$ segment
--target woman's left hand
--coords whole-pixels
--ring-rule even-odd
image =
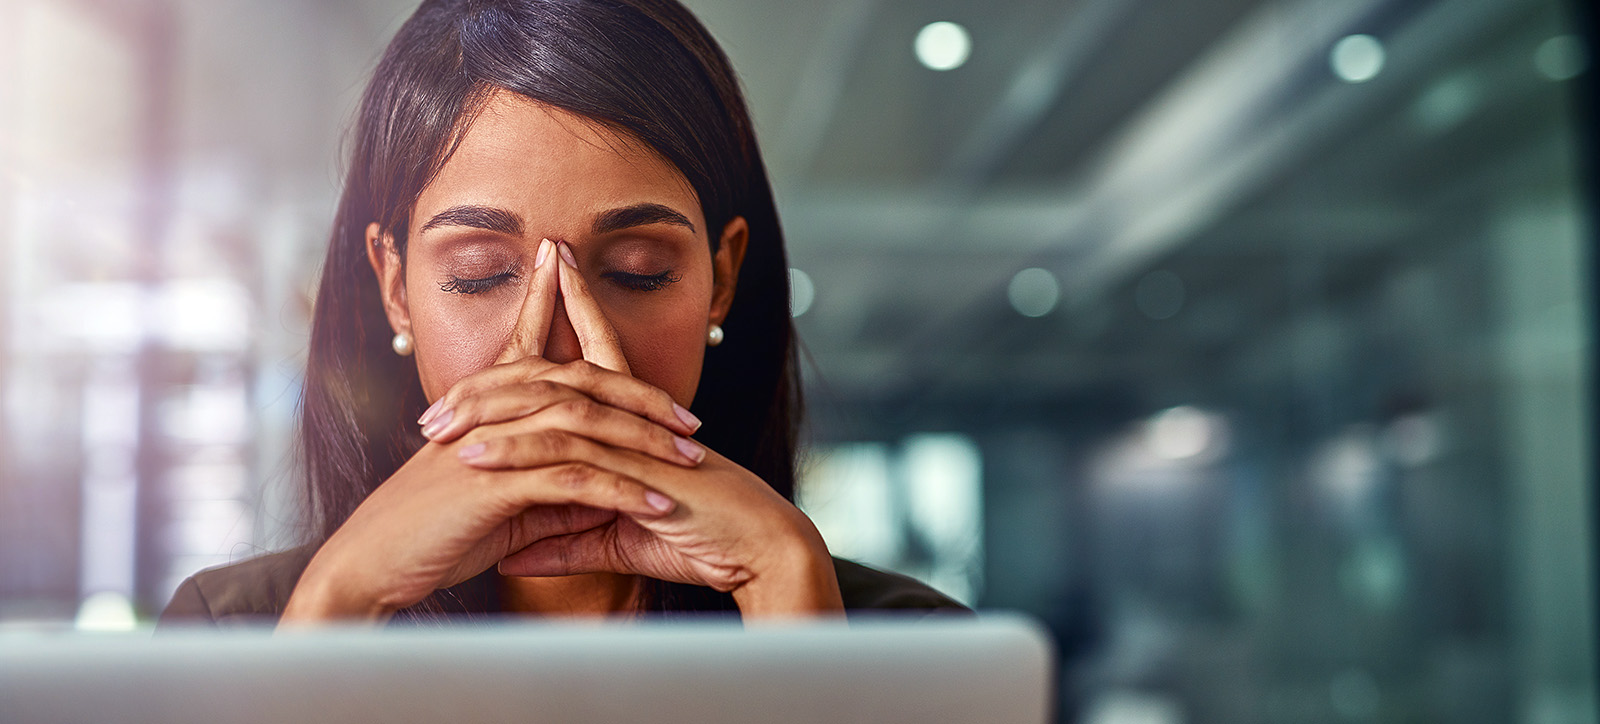
[[[843,611],[835,572],[826,546],[811,520],[758,476],[711,450],[697,466],[683,467],[631,449],[604,445],[591,464],[645,482],[678,503],[672,514],[654,519],[619,514],[611,522],[582,532],[542,539],[500,561],[500,573],[515,576],[556,576],[596,572],[632,574],[704,586],[731,593],[745,617],[802,615]],[[516,420],[478,426],[460,439],[462,448],[476,453],[463,461],[479,469],[513,469],[539,467],[543,454],[537,438],[520,430]],[[616,336],[575,268],[564,257],[559,270],[563,302],[588,360],[622,360]]]

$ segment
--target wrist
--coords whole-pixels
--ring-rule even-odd
[[[278,623],[280,629],[311,627],[332,622],[378,624],[386,622],[400,607],[388,605],[375,598],[361,595],[351,584],[352,577],[340,575],[326,562],[313,558],[294,588]]]
[[[731,592],[744,620],[783,619],[841,614],[844,610],[833,562],[822,538],[810,521],[796,510],[800,520],[785,537],[785,541],[774,547],[765,565],[756,570],[751,579]]]

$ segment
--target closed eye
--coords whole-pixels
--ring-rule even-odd
[[[475,294],[488,291],[502,284],[515,279],[518,275],[514,269],[483,278],[465,278],[452,276],[446,281],[440,284],[440,290],[448,293],[469,294]]]
[[[657,274],[645,275],[617,271],[605,272],[600,276],[628,289],[647,292],[657,291],[679,281],[681,277],[673,274],[670,269]]]

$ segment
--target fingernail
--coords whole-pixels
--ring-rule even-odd
[[[432,403],[417,421],[419,425],[426,425],[430,420],[438,411],[444,401],[442,397]]]
[[[648,504],[653,508],[663,513],[669,512],[674,506],[674,502],[669,498],[661,494],[654,491],[647,491],[644,496]]]
[[[476,443],[462,448],[458,451],[458,456],[464,460],[470,460],[479,456],[486,450],[486,443]]]
[[[564,241],[557,243],[557,248],[563,260],[570,266],[576,268],[576,260],[569,244]]]
[[[548,239],[543,239],[539,247],[536,258],[535,268],[541,267],[548,257],[553,243]]]
[[[678,450],[687,458],[697,464],[703,460],[706,454],[705,449],[697,443],[686,438],[682,437],[675,437],[675,444]]]
[[[448,409],[439,414],[422,428],[422,432],[423,436],[431,440],[442,432],[453,418],[453,409]]]
[[[694,415],[686,408],[674,402],[673,408],[676,415],[685,425],[689,427],[691,433],[698,430],[702,424],[701,420]]]

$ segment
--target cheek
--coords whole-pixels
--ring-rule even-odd
[[[703,361],[706,320],[705,305],[681,304],[665,309],[654,310],[649,314],[631,314],[607,310],[607,315],[618,334],[624,354],[635,377],[667,392],[678,402],[686,407],[691,403],[697,388]]]
[[[413,334],[417,344],[415,357],[422,386],[428,400],[435,400],[463,378],[494,363],[501,351],[507,332],[515,323],[519,308],[511,304],[490,304],[475,300],[469,304],[462,304],[460,299],[442,298],[444,293],[436,293],[409,300]]]

